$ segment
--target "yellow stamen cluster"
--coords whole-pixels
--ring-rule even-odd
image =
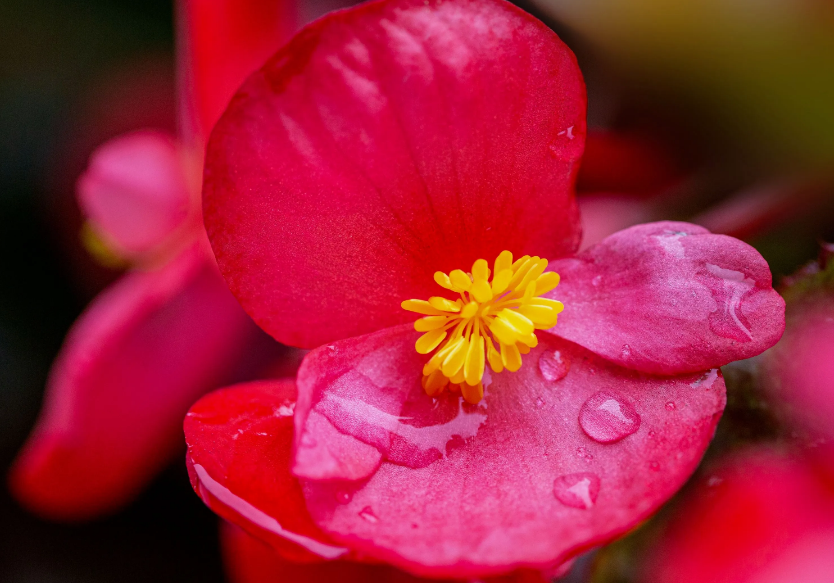
[[[483,378],[487,361],[494,372],[499,373],[506,369],[515,373],[522,365],[521,356],[537,345],[535,331],[553,328],[563,307],[561,302],[540,297],[558,286],[559,274],[545,271],[549,261],[535,256],[524,256],[513,262],[512,252],[504,251],[495,259],[492,276],[486,259],[477,259],[469,273],[457,269],[450,273],[436,272],[433,279],[442,287],[461,296],[453,301],[443,297],[431,297],[428,301],[411,299],[401,303],[405,309],[425,316],[414,323],[415,330],[425,333],[416,341],[416,350],[423,355],[438,349],[423,368],[422,385],[428,395],[435,396],[446,390],[460,391],[466,401],[477,404],[483,397]]]

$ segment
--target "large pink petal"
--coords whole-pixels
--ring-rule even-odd
[[[311,564],[296,563],[283,558],[268,545],[248,534],[244,530],[225,521],[221,526],[220,536],[226,574],[231,583],[334,583],[445,583],[441,580],[419,578],[386,565],[372,565],[346,561],[334,561]],[[546,583],[552,580],[534,571],[524,570],[505,577],[488,579],[485,583]]]
[[[97,149],[91,157],[88,169],[80,178],[77,186],[79,202],[84,212],[104,239],[121,253],[133,257],[141,257],[171,239],[177,229],[182,227],[195,205],[191,198],[181,155],[173,138],[161,132],[146,130],[135,132],[112,139]]]
[[[215,123],[245,78],[263,64],[289,37],[296,28],[296,2],[289,0],[178,0],[177,5],[178,41],[181,120],[187,141],[195,141],[201,148]]]
[[[694,469],[709,442],[725,402],[724,382],[718,371],[668,378],[652,377],[618,367],[569,342],[546,335],[527,357],[520,371],[494,375],[479,406],[463,405],[459,396],[447,393],[433,401],[420,388],[420,369],[425,359],[412,349],[416,334],[405,325],[322,347],[308,354],[298,375],[299,399],[295,414],[297,449],[329,448],[330,434],[310,422],[319,415],[360,446],[372,445],[385,459],[364,481],[339,482],[304,481],[305,495],[312,516],[325,531],[352,548],[422,575],[475,577],[507,571],[518,566],[545,567],[565,560],[588,548],[610,540],[643,520],[678,489]],[[317,475],[317,470],[296,457],[294,471],[299,476]]]
[[[180,422],[192,401],[228,374],[253,327],[228,291],[205,250],[195,245],[159,271],[131,273],[98,297],[73,327],[52,370],[42,416],[11,472],[11,486],[17,498],[27,507],[44,516],[61,519],[84,519],[112,511],[129,501],[176,452],[181,443]]]
[[[330,560],[347,556],[349,550],[334,543],[315,526],[308,514],[299,484],[289,471],[296,391],[294,380],[283,379],[248,383],[216,391],[204,397],[192,407],[185,418],[184,429],[188,446],[187,463],[194,489],[207,505],[224,518],[244,528],[269,543],[286,558],[307,562],[325,559]]]
[[[204,192],[206,226],[220,266],[234,294],[262,328],[284,343],[305,347],[374,330],[411,319],[399,306],[404,299],[437,295],[433,272],[468,267],[480,256],[491,260],[503,249],[555,258],[572,252],[578,244],[578,217],[571,189],[585,137],[585,91],[574,56],[545,25],[502,0],[427,2],[420,0],[375,1],[325,17],[305,29],[242,88],[215,129],[208,148]]]
[[[552,262],[550,269],[560,273],[562,283],[548,296],[564,301],[565,307],[558,323],[550,332],[579,344],[601,356],[632,369],[661,374],[678,374],[718,367],[733,361],[754,356],[775,344],[784,331],[784,301],[773,289],[769,266],[754,248],[734,238],[712,234],[700,227],[686,223],[658,222],[633,227],[614,234],[574,258]]]

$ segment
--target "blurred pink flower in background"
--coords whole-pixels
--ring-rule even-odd
[[[254,336],[254,327],[229,293],[217,270],[203,230],[200,206],[201,161],[205,138],[237,85],[281,45],[295,26],[294,3],[267,1],[183,1],[178,4],[180,71],[180,112],[182,131],[178,139],[157,131],[138,131],[107,142],[91,158],[89,169],[79,180],[79,200],[93,232],[92,245],[103,243],[103,251],[131,261],[136,267],[96,298],[72,328],[51,372],[41,418],[10,473],[10,485],[17,498],[32,511],[53,519],[80,520],[111,512],[130,501],[180,447],[182,416],[195,398],[229,378],[247,348],[247,339]]]
[[[707,473],[682,500],[678,514],[661,534],[649,553],[642,582],[651,583],[828,583],[834,575],[834,483],[799,454],[763,448],[735,454]]]

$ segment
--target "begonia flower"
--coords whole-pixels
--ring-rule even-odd
[[[711,437],[726,400],[720,365],[757,354],[775,343],[784,328],[784,303],[772,287],[769,266],[751,246],[693,225],[671,222],[642,225],[618,233],[576,256],[580,232],[573,187],[585,136],[585,88],[573,54],[546,26],[503,0],[380,0],[328,16],[307,27],[242,86],[212,133],[207,152],[203,195],[205,224],[221,271],[237,299],[261,327],[283,343],[311,349],[297,375],[297,399],[286,381],[236,387],[211,394],[194,405],[185,422],[189,469],[195,491],[220,515],[270,544],[286,557],[383,561],[420,576],[466,578],[500,575],[519,568],[550,569],[625,532],[660,507],[691,475]]]
[[[719,583],[821,583],[830,581],[834,568],[834,557],[831,552],[834,544],[834,493],[802,459],[792,459],[783,454],[765,450],[753,450],[734,456],[709,473],[686,498],[681,511],[653,545],[641,581],[648,583],[701,583],[707,581]]]
[[[200,209],[200,163],[205,136],[239,83],[282,43],[294,24],[292,2],[256,1],[184,2],[179,5],[183,75],[181,115],[188,130],[178,139],[157,131],[139,131],[114,139],[99,148],[78,185],[80,203],[92,227],[110,250],[135,263],[134,269],[95,299],[71,330],[51,371],[42,416],[9,475],[12,492],[28,508],[48,518],[69,520],[86,519],[112,511],[129,502],[181,447],[180,421],[195,398],[228,381],[253,336],[254,326],[228,291],[217,269],[205,236]]]

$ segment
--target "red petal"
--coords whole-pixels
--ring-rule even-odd
[[[834,496],[801,463],[767,451],[745,453],[711,472],[709,478],[686,499],[681,512],[666,530],[648,563],[646,582],[659,583],[799,583],[831,581],[833,563],[831,551],[834,540]]]
[[[341,583],[443,583],[443,580],[419,578],[385,565],[370,565],[346,561],[335,561],[313,564],[299,564],[284,559],[269,546],[228,522],[221,524],[221,543],[226,573],[230,583],[329,583],[337,581]],[[489,579],[484,583],[546,583],[553,580],[533,571],[525,570],[506,577]]]
[[[370,3],[330,15],[309,26],[243,87],[212,134],[207,155],[204,195],[206,226],[222,271],[233,292],[262,328],[284,343],[308,348],[412,319],[399,307],[402,300],[436,295],[433,271],[468,267],[479,257],[491,260],[504,249],[556,258],[572,252],[578,244],[578,215],[570,188],[584,141],[585,89],[573,53],[544,25],[506,2],[457,0],[426,4],[421,0],[394,0]]]
[[[93,153],[88,168],[78,181],[79,202],[86,214],[107,241],[123,254],[134,257],[143,255],[165,242],[186,219],[192,206],[181,157],[174,139],[161,132],[139,131],[110,140]]]
[[[132,272],[98,298],[73,327],[51,372],[44,409],[34,431],[11,473],[11,487],[20,501],[35,512],[56,519],[85,519],[114,510],[132,499],[181,445],[180,422],[189,405],[223,376],[235,362],[242,342],[253,327],[226,289],[217,271],[202,249],[194,247],[157,272]]]
[[[661,222],[637,226],[616,233],[574,258],[553,262],[549,268],[561,274],[562,283],[549,296],[564,302],[565,308],[557,324],[550,332],[577,343],[610,360],[632,369],[661,374],[675,374],[719,367],[730,362],[759,354],[776,343],[784,331],[784,300],[773,290],[769,266],[754,248],[731,237],[711,234],[704,229],[687,223]]]
[[[298,482],[289,472],[295,401],[295,382],[286,379],[248,383],[213,392],[196,403],[185,417],[184,428],[188,449],[187,461],[194,488],[206,504],[221,516],[267,541],[285,557],[305,561],[337,558],[346,554],[348,549],[336,545],[316,527],[309,517]]]
[[[719,372],[668,378],[651,377],[622,369],[569,342],[545,334],[519,372],[494,375],[479,406],[462,405],[459,396],[448,393],[434,401],[420,388],[420,370],[425,358],[413,350],[416,334],[404,325],[317,349],[307,356],[298,374],[299,398],[296,414],[296,442],[301,447],[327,447],[327,434],[314,433],[309,421],[314,413],[327,418],[338,430],[378,449],[385,459],[373,476],[351,485],[306,481],[304,487],[310,515],[333,537],[359,551],[426,576],[478,577],[507,571],[521,565],[544,567],[569,559],[583,550],[608,541],[637,524],[673,494],[695,468],[712,435],[725,401],[724,382]],[[315,475],[316,468],[300,464],[297,457],[294,471],[299,475]],[[568,372],[555,374],[554,359],[569,366]]]
[[[185,134],[196,138],[200,143],[204,142],[215,123],[245,78],[263,64],[289,37],[296,28],[296,2],[284,0],[178,0],[178,14],[180,53],[180,96]]]

